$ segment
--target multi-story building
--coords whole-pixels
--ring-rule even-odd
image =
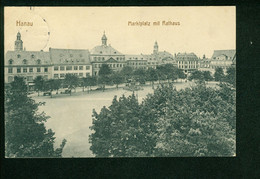
[[[201,71],[209,71],[214,72],[214,70],[212,70],[211,65],[211,59],[206,57],[204,54],[202,60],[200,57],[198,61],[199,61],[199,68],[197,68]]]
[[[199,64],[198,57],[193,53],[188,53],[184,52],[186,53],[179,53],[176,55],[177,67],[183,70],[186,74],[198,69],[199,68]]]
[[[51,62],[52,62],[52,78],[57,79],[64,79],[66,74],[73,74],[79,77],[80,78],[90,76],[92,76],[92,66],[90,62],[90,54],[88,50],[68,49],[60,49],[50,48],[49,50]]]
[[[5,82],[8,83],[12,82],[15,76],[24,76],[26,83],[30,85],[37,76],[42,76],[46,79],[58,78],[63,79],[67,73],[75,74],[80,77],[92,76],[92,66],[90,62],[90,54],[88,50],[59,49],[50,48],[49,52],[39,51],[26,51],[23,47],[23,42],[21,39],[21,35],[18,31],[17,36],[15,43],[14,51],[7,51],[5,58]]]
[[[90,53],[90,57],[93,69],[92,68],[93,74],[94,76],[98,75],[99,70],[103,63],[104,64],[108,64],[109,67],[114,71],[120,71],[125,65],[126,67],[125,55],[115,49],[110,45],[107,45],[107,38],[105,34],[105,32],[101,38],[102,44],[93,48]]]
[[[159,51],[159,47],[157,41],[156,41],[154,45],[153,53],[148,55],[143,55],[144,59],[147,60],[147,67],[155,68],[159,65],[170,63],[176,66],[177,66],[176,60],[173,57],[173,55],[166,51]]]
[[[15,42],[15,44],[14,51],[9,51],[6,53],[5,60],[5,82],[8,83],[12,82],[14,78],[14,76],[22,76],[24,77],[26,82],[28,83],[33,82],[33,81],[35,77],[40,75],[44,77],[46,79],[50,79],[52,76],[52,65],[50,59],[49,52],[39,51],[25,51],[25,49],[23,49],[23,42],[21,39],[21,35],[18,31],[17,36],[17,38]]]
[[[211,68],[214,69],[218,67],[220,67],[224,69],[224,71],[229,67],[230,67],[236,63],[236,50],[214,50],[214,52],[211,59]]]
[[[127,65],[128,66],[133,67],[131,68],[136,69],[140,68],[143,69],[147,69],[147,60],[145,60],[145,58],[142,54],[140,55],[125,55],[125,57]]]

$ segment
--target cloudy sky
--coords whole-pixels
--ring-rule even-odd
[[[7,7],[4,9],[5,13],[5,52],[8,50],[13,50],[17,32],[20,31],[24,45],[27,51],[37,51],[41,50],[48,51],[49,47],[56,48],[83,49],[91,49],[96,46],[101,44],[101,40],[104,30],[108,39],[108,43],[122,53],[127,54],[148,54],[152,53],[154,42],[157,41],[159,46],[160,51],[167,51],[173,54],[180,52],[193,52],[200,57],[204,54],[208,57],[212,56],[214,50],[225,49],[236,49],[236,16],[235,7],[230,6],[208,7],[192,7],[187,7],[32,7]],[[180,22],[178,26],[167,25],[152,26],[155,21]],[[151,22],[150,26],[129,26],[128,21],[137,22]],[[18,21],[23,22],[33,22],[33,26],[19,26]]]

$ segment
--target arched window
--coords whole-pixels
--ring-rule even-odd
[[[27,60],[25,58],[23,61],[23,64],[27,64]]]
[[[31,56],[31,58],[34,58],[35,57],[33,53]]]
[[[19,54],[18,53],[17,58],[20,58],[22,56]]]
[[[37,61],[37,64],[41,64],[41,60],[39,58]]]
[[[13,60],[11,58],[9,61],[10,66],[12,63],[13,65]]]

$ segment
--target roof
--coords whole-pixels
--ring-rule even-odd
[[[169,58],[173,59],[173,55],[170,53],[166,51],[162,51],[158,52],[158,55],[159,59],[165,60]]]
[[[101,45],[99,46],[94,47],[91,51],[90,50],[91,55],[123,55],[123,54],[115,49],[110,45]]]
[[[126,56],[125,54],[125,60],[135,60],[133,61],[140,60],[146,60],[145,56],[141,54],[142,55],[131,55],[127,54]]]
[[[8,51],[6,54],[5,61],[5,65],[9,65],[9,60],[12,60],[12,64],[13,66],[18,65],[27,65],[25,66],[32,65],[39,65],[38,62],[39,59],[42,66],[43,65],[51,65],[51,62],[49,52],[39,51]],[[24,61],[26,61],[26,64],[24,64]]]
[[[182,61],[183,59],[183,61],[198,60],[198,57],[192,52],[193,53],[188,53],[184,52],[186,53],[178,53],[176,56],[176,60]]]
[[[50,57],[51,59],[53,64],[90,64],[90,55],[89,50],[73,49],[60,49],[50,48]]]
[[[233,59],[236,53],[236,50],[214,50],[214,52],[212,56],[212,59],[221,55],[224,55],[230,58],[230,56],[232,60]]]

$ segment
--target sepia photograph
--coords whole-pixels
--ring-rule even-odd
[[[99,158],[122,157],[236,157],[236,6],[174,6],[82,7],[55,7],[19,6],[21,7],[4,7],[4,86],[5,158]]]

